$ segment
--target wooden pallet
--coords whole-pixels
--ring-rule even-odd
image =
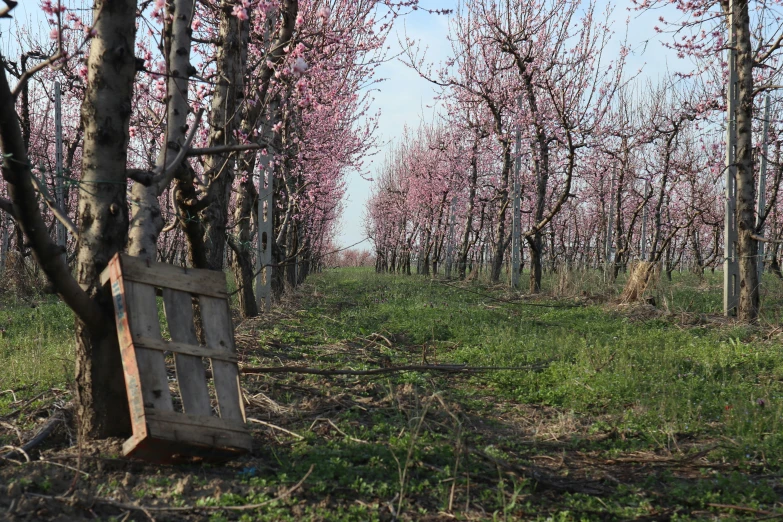
[[[246,419],[241,397],[225,274],[217,271],[189,269],[161,263],[151,263],[123,254],[117,254],[101,275],[102,285],[110,284],[132,420],[133,436],[123,444],[123,455],[164,463],[198,459],[214,462],[224,461],[251,450],[251,437],[245,426]],[[175,411],[166,366],[166,352],[173,352],[182,411]],[[163,341],[156,298],[161,294],[171,341]],[[208,359],[211,366],[217,405],[214,413],[203,359]],[[197,301],[206,345],[199,345],[194,320],[194,305]]]

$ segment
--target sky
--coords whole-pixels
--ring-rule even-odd
[[[405,125],[416,128],[421,120],[432,121],[438,107],[434,99],[436,92],[433,86],[399,60],[394,58],[377,68],[377,77],[385,80],[376,87],[374,107],[381,111],[378,132],[379,149],[369,164],[370,176],[379,168],[391,143],[402,134]],[[670,7],[642,13],[628,10],[631,5],[630,0],[618,0],[613,11],[615,37],[609,50],[609,58],[618,51],[626,32],[625,22],[628,18],[628,43],[632,50],[625,70],[633,74],[642,69],[640,76],[655,80],[667,71],[688,70],[690,64],[678,58],[661,44],[671,36],[657,34],[654,29],[663,14],[669,20],[676,20],[679,14]],[[419,10],[399,19],[388,39],[392,52],[401,50],[397,39],[404,40],[405,35],[428,47],[427,62],[440,63],[448,59],[451,49],[448,39],[450,15],[432,15]],[[373,182],[363,179],[359,173],[353,172],[347,175],[347,191],[340,230],[336,243],[344,248],[365,239],[364,220],[365,207]],[[458,0],[421,0],[421,5],[431,9],[455,9]],[[355,248],[370,249],[372,242],[366,241]],[[604,6],[602,0],[598,0],[600,8]]]
[[[373,109],[380,109],[379,127],[377,132],[378,148],[368,163],[370,179],[380,166],[391,143],[401,135],[406,124],[415,129],[422,120],[432,122],[438,110],[434,87],[398,59],[391,59],[377,68],[376,77],[383,81],[372,86],[374,99]],[[660,43],[670,35],[657,35],[653,28],[659,24],[658,19],[662,14],[670,21],[678,20],[678,13],[669,7],[646,12],[630,10],[632,0],[615,0],[613,13],[615,37],[608,53],[610,58],[615,57],[626,34],[626,20],[628,20],[627,39],[632,51],[625,71],[633,73],[642,68],[641,76],[655,79],[668,71],[689,70],[690,64],[680,60]],[[448,40],[450,15],[435,15],[419,10],[399,18],[388,39],[389,55],[393,56],[402,51],[398,40],[404,40],[406,35],[427,48],[427,62],[438,64],[444,62],[452,52]],[[366,239],[364,224],[365,207],[373,183],[365,179],[356,171],[347,174],[347,188],[337,245],[346,247]],[[45,27],[37,1],[28,0],[19,3],[13,23],[19,23],[32,32],[43,31]],[[459,0],[420,0],[422,6],[429,9],[455,9]],[[0,49],[6,52],[14,43],[13,33],[17,27],[5,27],[5,34],[0,33]],[[355,247],[368,249],[372,246],[369,240]],[[607,0],[596,0],[600,11],[605,7]],[[90,5],[90,0],[81,0],[86,9]]]

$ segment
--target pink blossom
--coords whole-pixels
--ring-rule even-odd
[[[241,20],[246,20],[249,18],[246,9],[242,7],[239,5],[235,5],[233,9],[232,14]]]
[[[297,57],[292,67],[292,72],[296,74],[302,74],[308,69],[308,65],[302,57]]]
[[[323,21],[325,21],[330,17],[331,13],[331,9],[327,6],[323,6],[318,10],[317,14],[319,18]]]

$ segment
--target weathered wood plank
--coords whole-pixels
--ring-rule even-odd
[[[194,354],[192,348],[200,349],[194,325],[191,294],[163,287],[163,295],[164,307],[171,336],[174,343],[164,343],[170,345],[175,343],[182,347],[190,348],[190,353],[175,350],[176,373],[184,410],[188,414],[210,416],[212,412],[204,367],[201,357]]]
[[[135,346],[163,352],[169,351],[177,354],[181,354],[204,358],[215,358],[227,362],[238,363],[236,355],[232,354],[216,353],[208,347],[202,345],[179,342],[160,340],[149,338],[137,338],[134,343]]]
[[[235,353],[233,337],[233,327],[227,300],[204,296],[200,296],[199,301],[204,334],[207,347],[218,353]],[[222,419],[245,421],[245,415],[240,396],[240,389],[238,368],[236,364],[213,359],[212,364],[213,375],[220,414]]]
[[[217,429],[224,429],[230,431],[235,431],[243,433],[247,433],[247,428],[245,423],[241,421],[230,420],[208,415],[207,416],[173,412],[169,412],[151,409],[145,409],[145,415],[149,421],[151,419],[163,422],[195,426],[202,426]]]
[[[147,410],[146,415],[147,429],[151,437],[160,439],[175,440],[183,443],[202,444],[222,448],[234,448],[250,451],[252,444],[252,438],[243,423],[215,417],[200,416],[151,410]]]
[[[199,294],[219,298],[227,298],[226,281],[225,274],[218,271],[185,268],[163,263],[150,263],[149,267],[144,260],[126,255],[121,255],[120,259],[122,267],[123,279],[132,281],[175,289],[192,294]],[[108,274],[104,272],[101,279],[108,278]]]
[[[252,446],[252,437],[247,433],[243,433],[222,428],[212,428],[196,425],[160,421],[153,418],[147,418],[147,428],[151,437],[155,439],[164,439],[176,441],[182,444],[196,444],[220,448],[234,448],[246,451],[250,450]]]
[[[128,398],[133,432],[135,437],[142,438],[146,436],[146,424],[144,420],[144,408],[142,394],[142,389],[128,315],[128,309],[126,300],[125,289],[121,275],[121,270],[119,258],[114,256],[104,272],[110,275],[111,290],[115,313],[115,322],[120,345],[124,376]]]
[[[142,395],[145,408],[152,408],[167,411],[173,411],[173,405],[169,389],[164,356],[160,351],[136,347],[135,351],[139,377],[141,381]],[[144,338],[161,339],[160,325],[157,310],[155,291],[154,286],[124,280],[125,296],[133,340]]]

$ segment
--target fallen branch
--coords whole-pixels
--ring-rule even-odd
[[[502,459],[494,457],[477,448],[469,448],[472,452],[491,463],[517,475],[534,480],[539,485],[553,490],[590,495],[600,495],[606,493],[606,489],[594,481],[582,480],[573,480],[552,475],[534,466],[517,463],[512,463]]]
[[[712,503],[707,503],[706,505],[713,508],[727,510],[731,510],[752,513],[760,515],[773,515],[773,513],[769,511],[752,508],[743,506],[735,505]]]
[[[9,390],[0,391],[0,395],[7,394],[11,394],[13,398],[13,402],[15,403],[18,402],[16,394],[13,389],[7,389]]]
[[[314,420],[309,429],[311,432],[315,426],[319,422],[325,422],[333,428],[339,433],[350,440],[354,442],[366,444],[369,442],[351,436],[346,433],[337,426],[334,422],[327,418],[319,417]]]
[[[3,455],[0,455],[0,459],[11,460],[24,456],[29,463],[30,460],[28,454],[37,446],[39,445],[51,435],[59,423],[64,420],[62,415],[58,414],[51,418],[34,437],[20,448],[15,449]]]
[[[7,414],[0,418],[0,419],[5,420],[9,419],[21,413],[24,409],[35,401],[51,391],[52,390],[48,390],[38,394],[30,399],[27,400],[24,404],[13,411]]]
[[[276,425],[257,419],[248,417],[247,420],[249,422],[263,425],[273,429],[275,429],[295,437],[300,440],[304,440],[304,437],[296,433]]]

